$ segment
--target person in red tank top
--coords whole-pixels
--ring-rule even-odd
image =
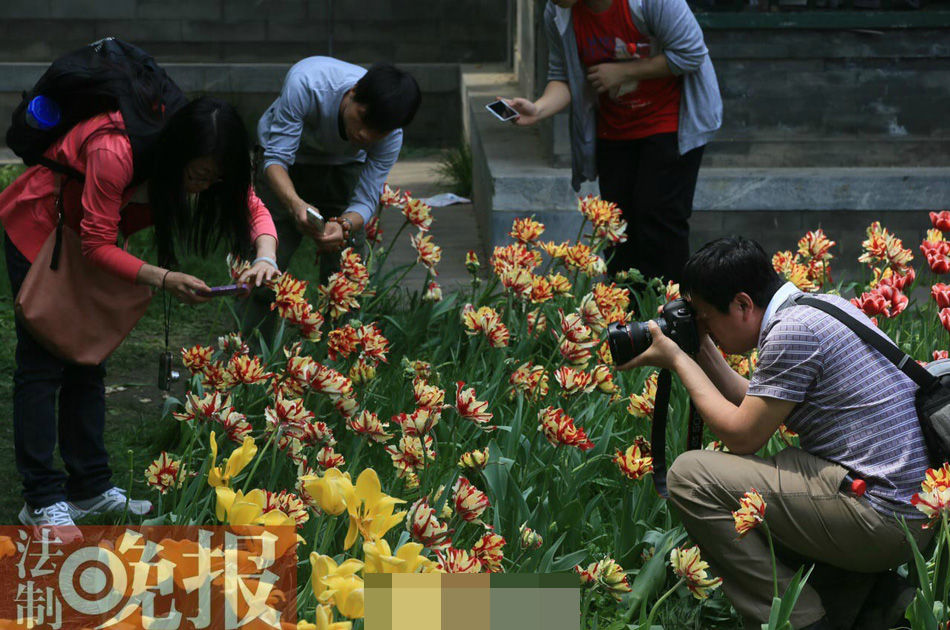
[[[270,214],[251,189],[250,147],[243,121],[231,104],[205,96],[182,107],[164,124],[149,160],[133,168],[132,147],[120,112],[104,113],[75,125],[47,149],[44,157],[76,170],[84,179],[67,178],[41,165],[30,167],[0,195],[0,221],[4,227],[6,264],[13,295],[17,294],[37,254],[58,222],[57,197],[62,196],[65,220],[80,235],[83,255],[92,263],[128,281],[164,289],[184,303],[207,301],[195,292],[209,287],[199,278],[172,269],[177,266],[176,241],[204,256],[223,241],[234,254],[243,256],[256,251],[257,259],[239,280],[259,285],[275,276],[277,237]],[[75,517],[126,509],[126,492],[114,486],[103,438],[105,415],[104,366],[75,365],[52,354],[18,321],[13,396],[14,446],[25,502],[18,519],[35,529],[48,528],[64,543],[82,538],[73,521]],[[126,235],[155,224],[158,265],[140,260],[116,244],[119,233]],[[147,500],[130,500],[127,507],[135,514],[144,514],[152,507]],[[66,472],[57,470],[53,456],[58,440]]]
[[[629,79],[599,93],[597,124],[597,138],[607,140],[632,140],[663,133],[677,132],[681,90],[680,79],[671,76],[639,80]],[[606,10],[598,12],[581,2],[574,7],[572,14],[574,31],[581,60],[586,68],[596,68],[602,64],[649,58],[653,49],[650,40],[639,32],[632,20],[628,2],[612,2]]]
[[[627,0],[552,0],[555,5],[569,9],[576,48],[590,87],[598,93],[596,120],[596,161],[601,198],[618,204],[628,225],[626,241],[606,251],[608,273],[612,276],[629,269],[637,269],[645,276],[677,281],[689,253],[688,224],[703,146],[679,154],[677,143],[683,78],[674,74],[657,42],[638,30]],[[566,81],[551,80],[540,98],[533,102],[521,97],[506,101],[522,115],[514,122],[522,126],[531,125],[566,108],[571,103],[571,92]],[[648,2],[662,2],[667,0],[644,0]]]

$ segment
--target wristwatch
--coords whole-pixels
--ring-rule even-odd
[[[352,231],[353,227],[352,221],[348,218],[344,217],[339,217],[338,220],[339,223],[344,224],[345,222],[345,231],[348,233]]]

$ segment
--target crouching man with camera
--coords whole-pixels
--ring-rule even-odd
[[[921,515],[909,502],[928,469],[928,455],[914,403],[915,383],[836,318],[812,306],[795,303],[800,290],[779,278],[761,245],[739,236],[710,242],[687,260],[680,287],[693,308],[700,350],[691,357],[654,322],[647,322],[652,344],[620,369],[652,365],[675,372],[687,389],[700,416],[730,451],[692,450],[677,456],[668,473],[669,498],[715,573],[723,578],[723,590],[750,628],[767,621],[773,597],[773,576],[768,541],[758,528],[738,540],[731,512],[739,507],[739,497],[754,487],[767,503],[765,518],[780,550],[777,572],[779,594],[783,594],[800,562],[809,565],[817,561],[845,571],[848,577],[824,585],[813,579],[804,587],[791,619],[794,628],[887,628],[902,615],[907,593],[891,569],[910,559],[910,549],[897,518],[904,517],[919,546],[928,543],[933,530],[921,530]],[[787,448],[769,458],[755,455],[783,423],[800,436],[800,448]],[[748,381],[733,371],[715,346],[730,354],[744,354],[758,347],[758,365]],[[866,317],[842,297],[818,295],[860,321],[870,325]]]

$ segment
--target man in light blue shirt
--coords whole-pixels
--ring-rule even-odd
[[[279,237],[276,265],[283,271],[305,235],[313,238],[321,255],[321,282],[340,266],[338,253],[350,238],[357,235],[374,214],[385,181],[400,152],[404,127],[410,123],[419,107],[421,95],[417,82],[411,75],[389,64],[379,63],[368,69],[333,58],[316,56],[304,59],[292,66],[285,78],[280,95],[262,115],[257,128],[262,153],[257,178],[257,192],[272,213]],[[246,324],[256,325],[265,314],[267,296],[255,296],[256,307],[250,304]],[[328,220],[322,229],[308,214]]]

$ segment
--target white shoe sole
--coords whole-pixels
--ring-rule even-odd
[[[74,520],[88,516],[108,514],[119,514],[125,512],[125,507],[120,507],[110,510],[98,509],[96,508],[84,509],[72,503],[67,502],[68,509],[71,515]],[[138,516],[142,516],[147,514],[152,511],[152,505],[149,505],[148,509],[143,512],[136,511],[130,504],[129,509],[129,513]]]
[[[82,541],[83,537],[81,531],[78,526],[74,525],[54,526],[56,525],[40,525],[35,523],[30,517],[27,507],[24,505],[21,509],[18,515],[18,519],[22,525],[31,529],[34,537],[38,539],[44,539],[43,530],[49,530],[50,534],[47,538],[54,539],[51,543],[56,544],[55,539],[59,539],[62,544],[69,544]]]

